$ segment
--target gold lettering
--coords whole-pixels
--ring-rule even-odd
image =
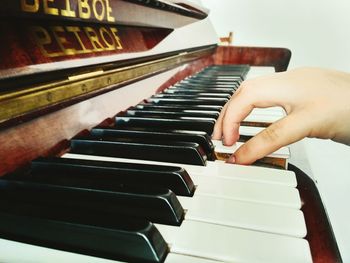
[[[97,20],[102,21],[105,15],[105,7],[102,1],[103,0],[93,0],[93,5],[92,3],[93,11],[93,12]],[[101,7],[101,11],[99,15],[97,8],[97,3],[100,3]]]
[[[121,43],[121,41],[117,33],[118,33],[117,28],[115,28],[111,27],[110,29],[113,34],[113,36],[116,42],[116,49],[123,49],[123,47]]]
[[[71,48],[66,48],[64,45],[69,43],[65,37],[57,35],[60,33],[63,33],[64,35],[65,31],[64,28],[61,26],[52,26],[51,29],[56,40],[58,45],[62,51],[65,55],[73,55],[77,53],[75,49]]]
[[[47,2],[54,2],[54,0],[43,0],[43,6],[45,15],[46,14],[55,15],[59,15],[59,12],[57,8],[55,8],[49,7],[49,3]]]
[[[39,26],[32,26],[30,29],[36,44],[44,56],[48,57],[71,56],[81,54],[86,54],[94,52],[101,52],[124,49],[123,48],[120,37],[119,37],[117,28],[113,27],[100,27],[95,29],[91,27],[65,26],[52,26],[47,28]],[[87,39],[89,44],[85,44]]]
[[[77,54],[83,54],[90,53],[93,51],[91,50],[86,48],[82,41],[80,36],[79,34],[81,31],[79,27],[75,27],[70,26],[66,27],[67,32],[73,33],[75,37],[79,43],[82,49],[83,50],[76,50],[77,52]]]
[[[27,0],[21,0],[21,10],[25,12],[31,12],[33,13],[38,12],[39,8],[39,0],[34,0],[33,3],[33,4],[27,2]]]
[[[93,47],[93,50],[97,52],[100,52],[104,50],[104,48],[102,44],[101,44],[97,35],[94,29],[90,27],[84,27],[85,32],[89,39]]]
[[[108,32],[106,28],[102,27],[101,27],[99,31],[100,31],[100,34],[103,40],[107,47],[105,50],[107,51],[108,50],[115,50],[115,43],[113,39],[113,36]],[[108,36],[107,40],[105,36],[106,35]]]
[[[112,9],[109,4],[109,0],[105,0],[106,2],[106,7],[107,21],[111,22],[115,22],[115,19],[112,15],[111,17],[112,11]]]
[[[59,52],[55,52],[49,53],[45,47],[47,45],[51,44],[52,42],[52,40],[47,30],[42,27],[38,26],[32,26],[30,29],[35,40],[40,49],[44,56],[49,57],[55,57],[60,56],[63,54]]]
[[[62,9],[61,11],[61,15],[63,16],[70,17],[76,17],[76,16],[75,12],[71,10],[70,3],[70,1],[68,0],[66,0],[66,9]]]
[[[90,7],[88,3],[88,0],[78,0],[79,16],[80,18],[85,19],[89,19],[91,15],[91,11]]]

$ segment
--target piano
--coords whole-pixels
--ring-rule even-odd
[[[210,139],[212,128],[221,109],[243,80],[268,71],[280,72],[287,69],[291,53],[287,48],[221,46],[208,18],[208,10],[190,1],[146,0],[10,0],[2,2],[0,35],[2,40],[0,48],[0,146],[0,262],[196,262],[342,262],[338,247],[315,183],[304,172],[288,162],[289,148],[282,149],[250,166],[226,164],[224,160],[242,143],[285,113],[280,109],[256,110],[241,124],[241,140],[232,149]]]

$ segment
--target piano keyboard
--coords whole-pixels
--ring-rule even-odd
[[[21,175],[9,175],[0,181],[1,206],[0,233],[4,239],[0,241],[10,252],[0,255],[0,261],[13,262],[47,262],[53,259],[68,262],[117,262],[121,261],[162,262],[312,262],[309,244],[304,238],[307,233],[295,175],[290,171],[265,168],[261,167],[232,165],[216,160],[216,151],[231,153],[234,149],[227,149],[210,140],[210,135],[221,108],[228,100],[248,73],[249,67],[235,66],[212,66],[156,95],[116,116],[115,127],[97,127],[88,134],[82,134],[72,140],[70,152],[59,158],[43,158],[33,161],[29,174]],[[272,108],[270,114],[254,112],[246,122],[255,121],[260,116],[270,116],[265,120],[272,121],[284,115]],[[243,135],[252,136],[262,128],[248,127]],[[287,158],[289,153],[287,149],[282,149],[274,154]],[[22,252],[26,254],[26,261],[18,255]],[[17,252],[12,254],[15,245]]]

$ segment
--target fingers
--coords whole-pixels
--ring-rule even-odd
[[[233,162],[239,164],[250,164],[263,157],[277,150],[283,146],[290,144],[299,140],[307,136],[309,132],[311,127],[307,124],[307,118],[304,113],[294,112],[293,113],[274,123],[265,129],[240,147],[228,161],[229,162]]]
[[[239,130],[240,122],[252,111],[253,107],[247,101],[246,95],[243,94],[246,92],[242,92],[242,85],[236,92],[229,102],[225,105],[220,114],[220,115],[215,124],[213,133],[212,138],[216,140],[223,140],[224,145],[231,145],[238,140],[239,136]]]
[[[230,102],[226,103],[222,109],[220,114],[217,120],[216,120],[212,135],[212,139],[217,140],[221,140],[222,138],[222,123],[227,107],[229,103]]]
[[[239,95],[233,98],[229,103],[224,114],[222,122],[222,129],[223,141],[224,145],[231,145],[236,142],[239,138],[239,132],[240,122],[246,118],[250,114],[254,107],[253,102],[255,101],[249,96],[247,92],[241,91]]]
[[[253,108],[258,107],[262,108],[274,106],[281,106],[286,107],[286,93],[281,87],[286,83],[282,80],[287,76],[283,73],[276,73],[272,75],[261,77],[243,82],[240,87],[231,99],[225,106],[220,115],[215,125],[212,138],[218,140],[223,139],[223,143],[226,145],[231,145],[237,141],[239,137],[239,128],[240,124],[251,112]]]

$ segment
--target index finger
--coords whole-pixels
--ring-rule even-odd
[[[224,145],[231,145],[236,142],[239,137],[239,128],[240,124],[251,112],[255,107],[264,108],[279,105],[279,106],[283,105],[285,98],[285,92],[280,88],[283,83],[280,80],[281,73],[272,75],[266,77],[262,77],[246,81],[244,81],[237,92],[225,106],[216,123],[214,128],[213,139],[220,139],[223,137]]]

